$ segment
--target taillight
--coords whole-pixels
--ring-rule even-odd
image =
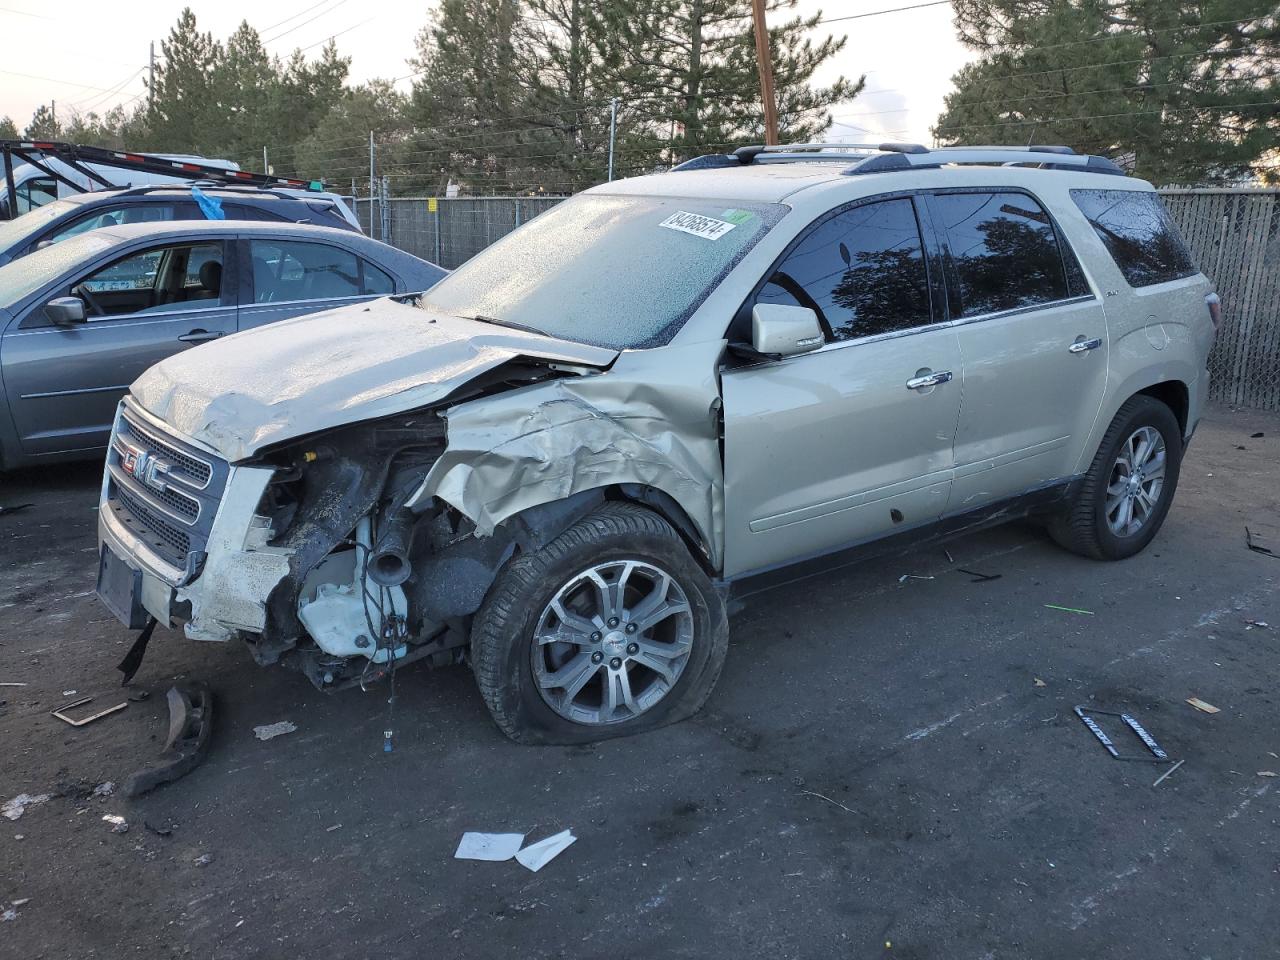
[[[1219,296],[1215,293],[1206,294],[1205,300],[1215,332],[1217,333],[1221,324],[1222,314],[1221,301]]]

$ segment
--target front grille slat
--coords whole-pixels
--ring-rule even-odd
[[[212,472],[212,465],[185,453],[156,436],[153,432],[140,425],[128,416],[120,417],[119,434],[146,448],[151,452],[163,455],[179,473],[184,474],[196,487],[203,487],[209,482]]]

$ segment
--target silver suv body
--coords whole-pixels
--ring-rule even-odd
[[[100,596],[134,628],[154,617],[200,640],[244,639],[260,663],[290,662],[326,690],[359,682],[413,660],[470,661],[495,721],[517,740],[565,742],[627,733],[690,715],[707,698],[726,653],[728,596],[892,546],[1037,512],[1064,546],[1099,559],[1121,559],[1143,548],[1161,526],[1174,492],[1181,452],[1201,414],[1218,306],[1148,184],[1123,177],[1106,162],[1062,152],[936,151],[896,146],[856,153],[741,151],[682,171],[606,184],[566,201],[476,257],[411,305],[384,300],[236,335],[164,361],[135,382],[117,418],[102,494]]]

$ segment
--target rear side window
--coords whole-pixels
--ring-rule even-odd
[[[321,243],[271,240],[251,240],[250,247],[255,304],[360,296],[361,292],[359,262],[354,255],[342,249]]]
[[[260,207],[243,204],[224,203],[223,208],[227,219],[241,221],[268,222],[293,222],[292,218]]]
[[[1134,287],[1143,287],[1195,275],[1198,271],[1190,253],[1160,200],[1155,193],[1121,190],[1072,189],[1070,193],[1075,203],[1086,217],[1110,253],[1127,282]]]
[[[775,270],[756,298],[757,303],[797,305],[815,310],[830,341],[847,340],[924,325],[931,321],[929,286],[922,241],[912,201],[904,198],[864,204],[825,220],[810,232]]]
[[[936,194],[931,200],[947,239],[958,292],[958,305],[953,299],[953,310],[966,317],[1034,306],[1065,299],[1072,295],[1063,255],[1050,216],[1033,198],[1021,193],[982,193]]]
[[[364,272],[364,293],[379,296],[395,294],[395,283],[391,276],[365,259],[362,263]]]

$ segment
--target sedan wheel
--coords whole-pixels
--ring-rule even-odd
[[[1107,489],[1105,512],[1110,530],[1118,537],[1128,537],[1137,534],[1156,511],[1163,490],[1166,459],[1166,446],[1163,438],[1158,431],[1149,426],[1143,426],[1132,433],[1123,445],[1113,465]]]

